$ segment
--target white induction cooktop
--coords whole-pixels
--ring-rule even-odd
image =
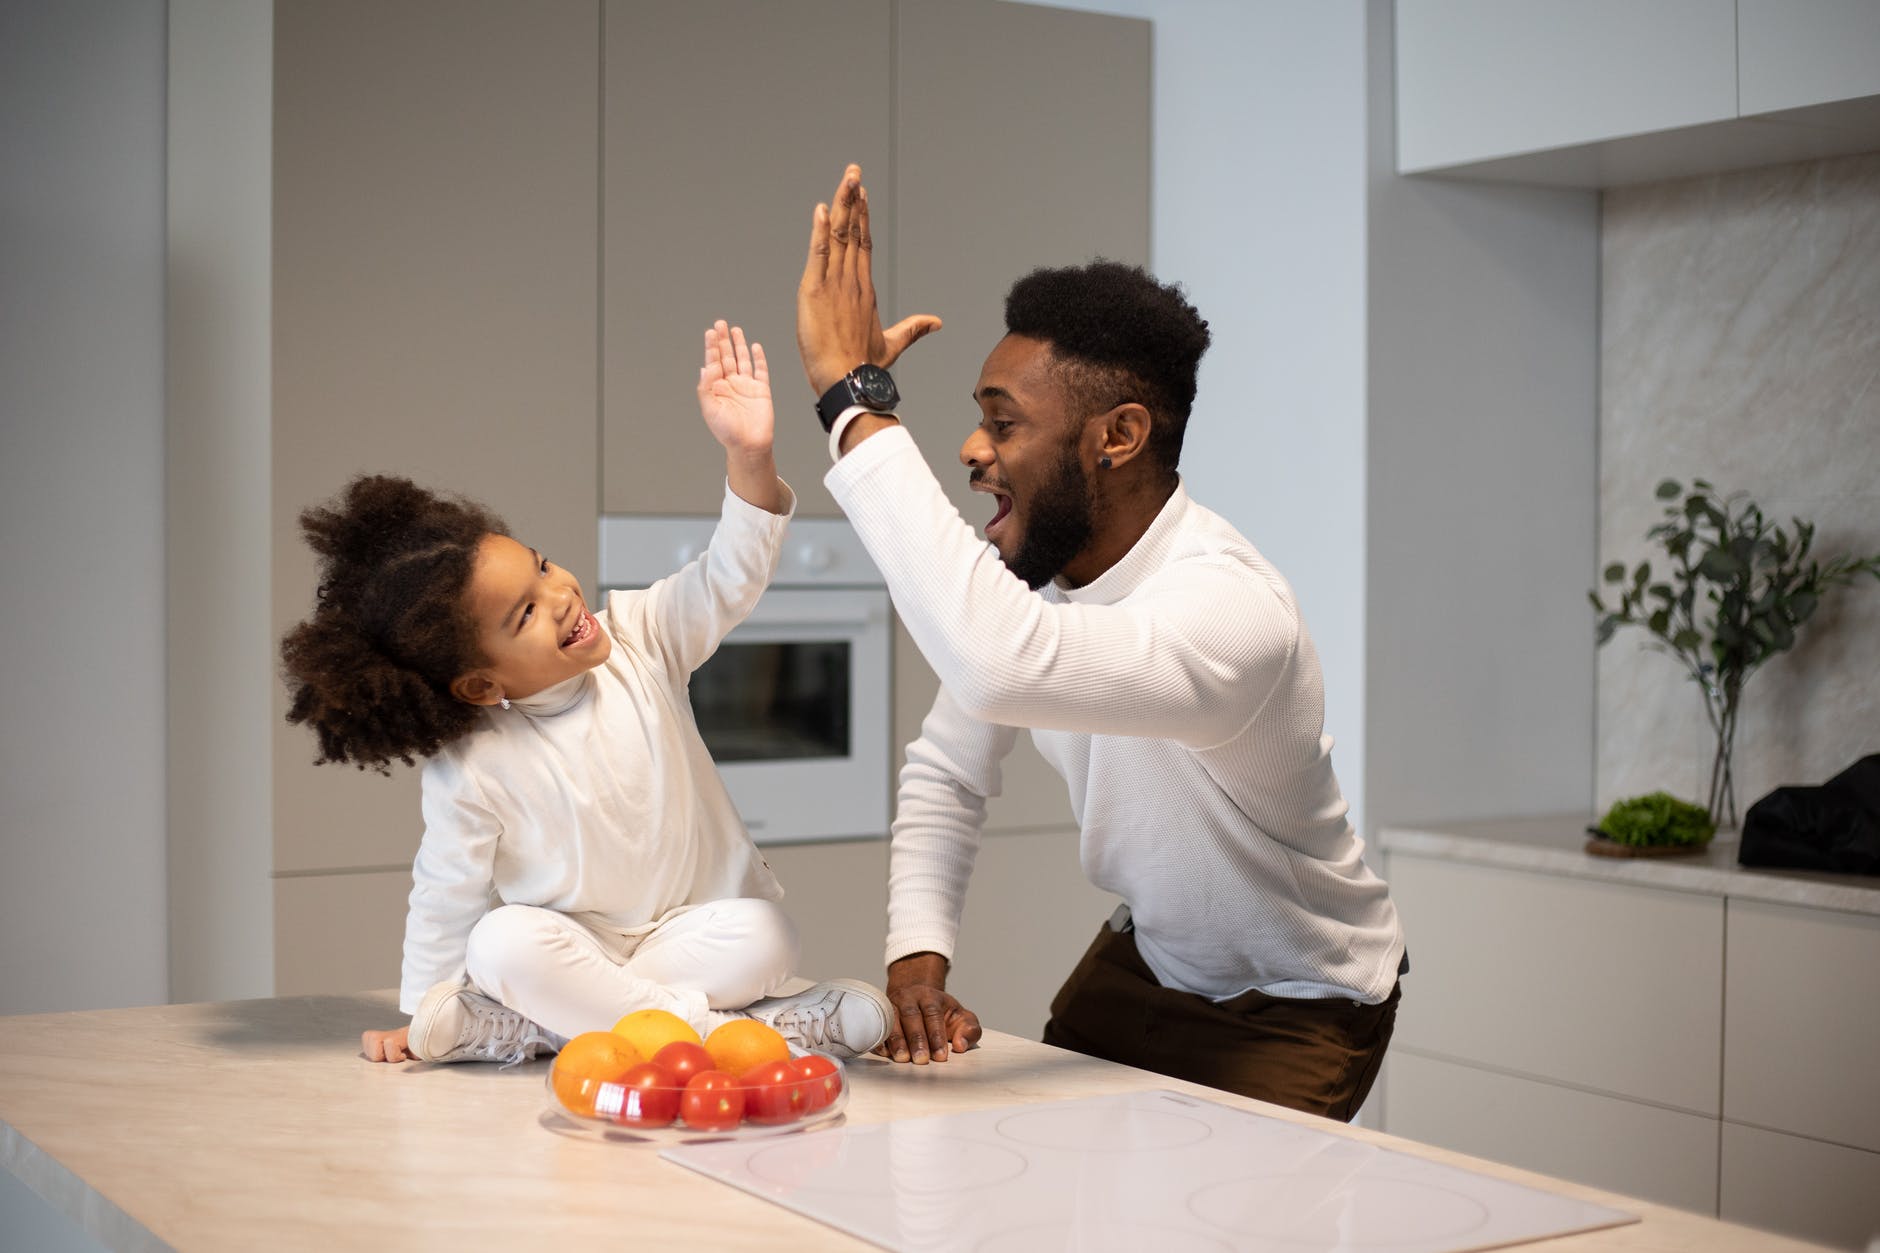
[[[665,1149],[663,1157],[891,1250],[1084,1251],[1218,1250],[1460,1253],[1637,1221],[1638,1216],[1173,1092],[1152,1091],[808,1132],[779,1139],[709,1143]]]

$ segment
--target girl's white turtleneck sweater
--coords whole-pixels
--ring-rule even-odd
[[[691,674],[752,609],[774,573],[795,497],[787,492],[786,512],[773,514],[743,501],[727,487],[720,520],[705,554],[647,589],[611,592],[597,618],[614,643],[604,664],[504,709],[492,708],[477,729],[432,757],[422,769],[423,836],[414,864],[401,979],[401,1009],[410,1014],[432,983],[462,979],[469,931],[495,903],[528,904],[566,913],[604,937],[641,935],[687,907],[732,896],[779,900],[783,893],[740,819],[694,722],[687,689]]]
[[[943,685],[901,772],[891,855],[887,960],[926,950],[952,956],[988,799],[1000,791],[1000,763],[1023,726],[1067,784],[1087,878],[1129,904],[1141,954],[1162,984],[1220,1000],[1256,988],[1275,996],[1384,1000],[1396,980],[1404,943],[1387,887],[1367,866],[1331,764],[1319,662],[1288,585],[1243,536],[1178,488],[1128,555],[1087,586],[1027,589],[951,505],[905,429],[892,426],[860,442],[824,479],[886,578],[895,607]]]

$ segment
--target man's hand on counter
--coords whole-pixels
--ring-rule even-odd
[[[942,955],[928,952],[909,955],[889,965],[886,992],[896,1011],[887,1038],[874,1052],[893,1061],[920,1064],[946,1060],[949,1052],[964,1052],[974,1047],[983,1034],[978,1018],[944,989],[948,963]]]

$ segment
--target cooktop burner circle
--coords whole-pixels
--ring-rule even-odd
[[[1060,1106],[1021,1111],[1002,1118],[995,1125],[996,1132],[1007,1140],[1027,1146],[1093,1152],[1133,1152],[1162,1151],[1194,1144],[1213,1136],[1213,1128],[1203,1120],[1185,1115],[1118,1105],[1102,1106]]]

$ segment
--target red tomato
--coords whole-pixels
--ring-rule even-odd
[[[737,1077],[723,1071],[708,1069],[695,1074],[686,1084],[680,1102],[680,1116],[688,1126],[705,1130],[721,1130],[736,1127],[743,1118],[746,1100],[746,1091]]]
[[[830,1105],[842,1091],[842,1077],[836,1064],[829,1058],[816,1054],[808,1054],[792,1060],[797,1077],[804,1084],[810,1109],[818,1109]]]
[[[620,1108],[614,1115],[616,1121],[633,1126],[658,1127],[669,1125],[678,1114],[682,1085],[664,1067],[649,1062],[635,1066],[623,1075],[620,1082],[624,1090]]]
[[[759,1064],[740,1077],[746,1092],[746,1116],[752,1122],[764,1124],[780,1124],[794,1121],[811,1109],[807,1086],[797,1074],[794,1059]]]
[[[660,1048],[651,1059],[653,1063],[662,1066],[684,1086],[696,1074],[714,1069],[711,1057],[702,1044],[685,1041],[673,1041]]]

